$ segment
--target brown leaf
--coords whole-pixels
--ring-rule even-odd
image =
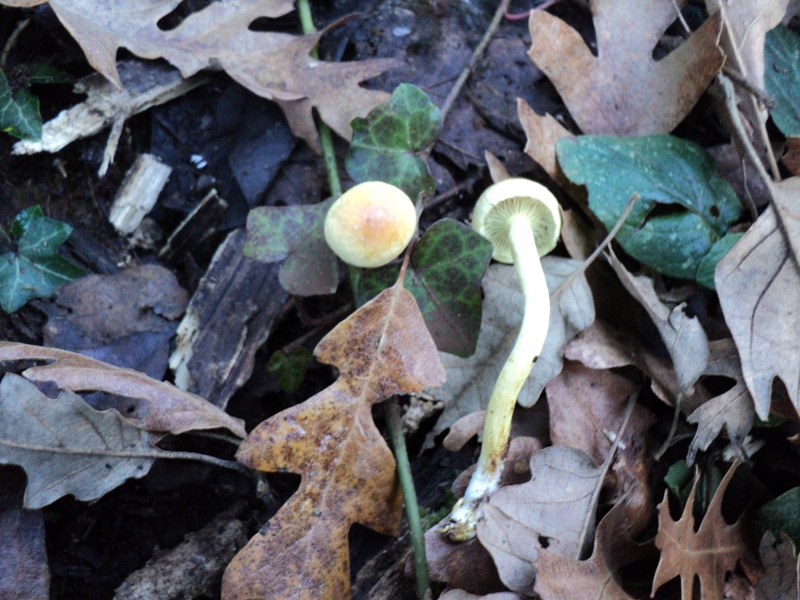
[[[144,400],[148,406],[141,421],[132,420],[133,424],[148,431],[177,434],[197,430],[225,428],[243,439],[246,434],[242,420],[234,418],[201,397],[181,390],[169,383],[155,380],[142,373],[128,369],[120,368],[68,351],[10,342],[0,342],[0,361],[17,361],[22,360],[51,361],[47,364],[28,368],[21,375],[34,382],[54,382],[59,388],[76,392],[85,391],[99,391]]]
[[[519,121],[526,135],[526,145],[523,151],[542,167],[553,180],[564,186],[564,184],[572,185],[560,170],[556,155],[556,143],[561,139],[574,136],[550,114],[539,116],[523,99],[518,99],[517,104]]]
[[[602,519],[597,528],[593,554],[587,561],[581,561],[544,549],[539,550],[535,591],[544,600],[570,600],[577,597],[583,600],[632,600],[630,596],[623,590],[619,582],[618,572],[621,567],[641,558],[642,549],[634,543],[627,518],[627,508],[624,502],[614,506],[610,512]]]
[[[535,577],[535,564],[539,556],[539,550],[545,541],[549,550],[568,556],[578,557],[587,534],[591,534],[597,497],[605,469],[594,466],[590,458],[581,452],[567,447],[551,446],[535,454],[530,461],[531,480],[523,484],[503,487],[493,494],[484,506],[484,519],[478,522],[477,532],[479,541],[492,555],[503,583],[511,590],[530,595]]]
[[[25,479],[21,471],[8,467],[0,467],[0,537],[0,597],[4,600],[47,600],[50,596],[49,592],[50,576],[45,547],[44,519],[41,511],[24,510],[22,502],[25,485]]]
[[[715,600],[723,597],[726,573],[735,569],[738,561],[748,555],[747,536],[742,518],[732,525],[728,525],[722,516],[721,507],[725,491],[736,469],[735,463],[724,476],[711,501],[702,522],[696,532],[693,514],[697,487],[696,479],[680,520],[676,522],[671,519],[669,505],[669,492],[665,491],[664,499],[658,507],[659,515],[659,528],[655,543],[662,553],[653,582],[652,594],[673,577],[681,577],[682,600],[691,600],[695,575],[700,579],[701,600]]]
[[[800,559],[793,544],[786,534],[780,533],[777,538],[771,531],[766,531],[760,543],[759,552],[764,572],[755,584],[756,600],[795,600],[800,597]]]
[[[785,150],[780,160],[790,173],[795,176],[800,175],[800,136],[789,136],[786,141]]]
[[[448,591],[440,597],[440,600],[524,600],[521,596],[512,592],[501,592],[484,595],[477,595],[469,593],[459,589]]]
[[[716,268],[715,283],[724,316],[739,351],[744,379],[753,398],[757,415],[766,420],[770,409],[772,380],[779,376],[785,385],[794,408],[800,413],[800,341],[796,333],[800,330],[800,312],[792,299],[800,296],[800,270],[798,264],[800,232],[800,178],[795,177],[775,185],[776,204],[766,210],[720,262]]]
[[[322,34],[303,36],[250,30],[251,23],[260,18],[278,18],[294,10],[294,0],[219,0],[192,14],[174,29],[163,31],[158,26],[159,20],[173,11],[177,4],[174,0],[154,0],[131,8],[129,0],[110,0],[99,3],[93,0],[50,0],[50,5],[64,26],[79,43],[91,65],[119,87],[120,82],[115,63],[117,52],[122,47],[143,58],[163,58],[180,69],[184,78],[210,67],[222,68],[235,80],[255,93],[280,104],[293,131],[317,149],[320,145],[310,113],[316,107],[323,120],[347,140],[353,135],[350,123],[355,117],[365,117],[372,108],[388,100],[387,93],[363,89],[358,84],[396,65],[396,61],[387,59],[338,63],[327,63],[309,56]],[[20,0],[0,0],[0,4],[20,6]]]
[[[705,370],[709,355],[708,340],[702,326],[696,317],[689,317],[684,311],[684,304],[670,308],[658,298],[651,279],[643,275],[633,276],[614,255],[609,254],[609,262],[625,288],[646,310],[659,332],[671,358],[678,381],[678,392],[687,392]]]
[[[396,534],[401,515],[402,499],[395,481],[395,462],[372,418],[372,405],[394,394],[419,393],[424,386],[440,385],[445,376],[436,349],[412,295],[399,284],[387,289],[340,324],[320,342],[314,353],[319,361],[338,367],[341,376],[335,383],[303,403],[275,415],[257,427],[241,445],[236,458],[246,465],[263,471],[300,473],[303,477],[298,491],[230,563],[223,580],[223,599],[228,600],[243,598],[308,598],[336,600],[349,597],[350,582],[348,532],[352,523],[360,523],[384,534]]]
[[[588,455],[596,465],[601,465],[607,458],[613,442],[613,437],[624,421],[628,397],[639,389],[639,385],[611,371],[590,369],[577,362],[565,362],[562,372],[546,385],[548,405],[550,413],[550,432],[553,445],[567,446],[580,450]],[[637,403],[634,409],[621,440],[625,446],[635,437],[640,437],[655,421],[653,414]]]
[[[634,11],[627,3],[614,0],[593,0],[591,4],[597,41],[597,57],[593,55],[577,31],[545,11],[533,11],[530,18],[531,48],[529,54],[533,61],[552,81],[576,122],[585,134],[641,135],[670,132],[684,119],[722,66],[725,57],[715,44],[722,24],[718,14],[712,16],[680,46],[658,62],[653,59],[653,49],[667,28],[676,18],[675,5],[672,0],[647,0],[638,2]]]

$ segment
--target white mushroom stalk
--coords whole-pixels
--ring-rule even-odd
[[[523,318],[516,342],[498,377],[488,404],[481,453],[477,465],[464,496],[454,508],[442,531],[454,541],[464,541],[475,536],[477,524],[482,514],[481,503],[498,488],[509,443],[511,423],[518,396],[543,348],[549,326],[550,306],[549,293],[539,256],[547,253],[556,245],[560,230],[560,216],[556,199],[545,187],[525,179],[508,179],[492,186],[483,194],[476,205],[473,227],[494,243],[494,259],[504,262],[513,262],[520,284],[524,300]]]

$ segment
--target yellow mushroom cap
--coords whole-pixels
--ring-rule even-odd
[[[399,255],[409,243],[415,231],[417,217],[414,205],[406,193],[392,184],[374,181],[358,184],[343,194],[331,205],[325,220],[324,233],[326,241],[335,254],[348,264],[359,267],[373,268],[385,265]]]
[[[509,218],[513,215],[524,214],[530,222],[539,256],[544,256],[555,248],[558,242],[561,226],[561,220],[558,202],[554,195],[543,185],[524,178],[510,178],[494,184],[485,190],[476,203],[471,226],[479,233],[491,241],[493,245],[493,258],[500,262],[511,264],[513,260],[508,229]]]

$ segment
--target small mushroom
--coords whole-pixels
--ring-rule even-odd
[[[416,208],[406,193],[394,185],[376,181],[358,184],[340,196],[332,205],[327,214],[324,226],[324,234],[326,241],[335,254],[348,264],[358,267],[371,268],[383,266],[398,256],[409,243],[414,234],[417,220]]]
[[[516,342],[498,377],[488,404],[480,458],[464,496],[456,505],[442,531],[454,541],[463,541],[475,536],[477,523],[481,516],[481,503],[498,487],[509,442],[512,416],[518,396],[542,350],[549,326],[550,308],[549,292],[539,257],[548,253],[556,246],[560,233],[561,221],[558,202],[551,192],[540,184],[522,178],[511,178],[492,185],[483,193],[476,204],[473,216],[473,228],[493,243],[493,259],[514,264],[524,297],[524,315]]]

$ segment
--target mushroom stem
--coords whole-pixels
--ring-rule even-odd
[[[477,523],[481,515],[481,505],[484,499],[497,489],[502,473],[505,456],[508,449],[512,417],[518,396],[529,376],[533,365],[541,352],[549,326],[550,300],[545,278],[528,218],[523,215],[515,215],[509,221],[509,235],[514,263],[524,299],[523,319],[516,342],[497,380],[488,404],[481,453],[476,467],[464,496],[454,508],[447,523],[443,528],[443,532],[454,541],[464,541],[475,536]]]

